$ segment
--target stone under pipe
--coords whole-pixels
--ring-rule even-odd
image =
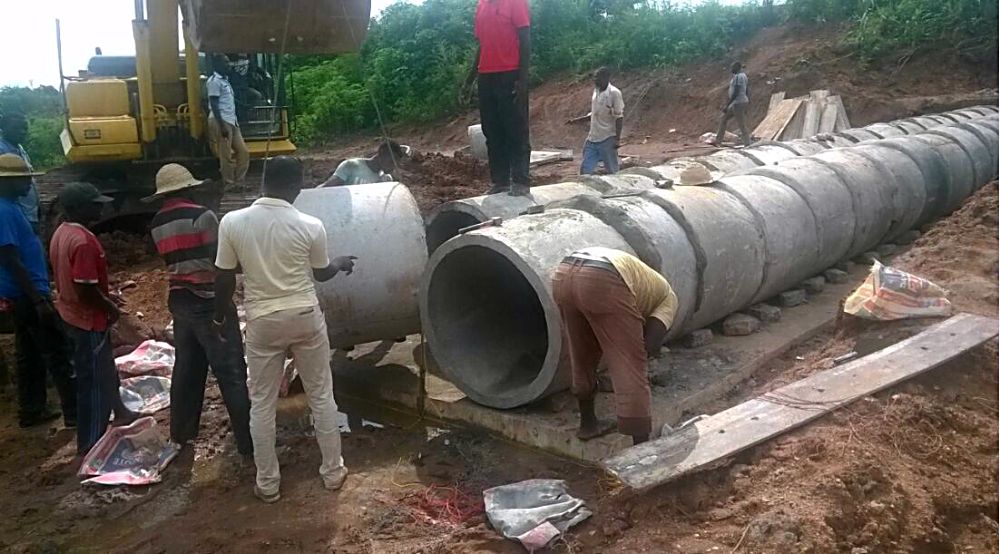
[[[475,402],[498,408],[514,408],[534,401],[567,386],[560,317],[551,295],[550,277],[561,259],[581,247],[604,246],[632,252],[663,274],[675,288],[679,302],[678,316],[668,336],[672,339],[705,326],[754,303],[764,301],[839,262],[854,257],[913,228],[950,212],[978,187],[996,177],[997,121],[996,109],[975,109],[960,115],[915,118],[891,125],[901,135],[880,127],[844,139],[853,146],[827,149],[810,156],[792,155],[771,165],[755,165],[722,178],[713,185],[647,189],[602,197],[591,193],[554,203],[542,213],[513,218],[498,226],[468,232],[442,243],[432,254],[420,288],[420,311],[423,331],[442,371]]]
[[[428,249],[431,253],[447,240],[458,234],[460,229],[498,217],[506,219],[519,215],[532,206],[545,205],[582,194],[597,196],[632,192],[652,188],[661,180],[679,181],[681,172],[693,165],[700,165],[710,170],[726,174],[774,164],[791,157],[813,155],[830,148],[852,146],[862,141],[911,135],[942,125],[950,125],[998,113],[995,106],[976,106],[935,115],[903,119],[885,123],[877,123],[861,128],[786,142],[763,141],[741,149],[723,149],[709,155],[677,158],[657,166],[631,168],[613,176],[582,176],[571,182],[533,187],[529,196],[487,195],[447,202],[436,208],[427,218],[427,232]],[[636,175],[649,178],[637,180]]]

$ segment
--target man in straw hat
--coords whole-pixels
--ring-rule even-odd
[[[327,233],[321,221],[298,210],[292,205],[303,187],[303,167],[297,159],[280,155],[266,163],[262,196],[249,207],[229,213],[221,220],[218,240],[215,323],[222,326],[233,316],[232,299],[236,284],[235,273],[241,267],[245,278],[245,305],[247,317],[246,344],[251,404],[250,426],[257,472],[254,495],[267,504],[280,500],[280,472],[275,450],[276,408],[286,351],[291,350],[312,411],[316,439],[323,455],[319,472],[326,489],[340,489],[349,473],[342,460],[336,407],[332,387],[331,356],[326,324],[315,290],[315,281],[328,281],[341,271],[351,275],[354,267],[354,256],[344,256],[330,260],[327,248]]]
[[[77,454],[86,454],[105,432],[113,411],[116,425],[128,424],[139,417],[124,406],[120,393],[120,383],[114,359],[110,333],[111,326],[120,318],[120,311],[110,295],[106,254],[97,237],[85,226],[99,220],[104,205],[112,199],[103,195],[91,183],[69,183],[59,192],[59,201],[64,214],[64,222],[55,230],[50,243],[49,254],[58,295],[56,306],[73,343],[73,368],[77,377],[78,405]]]
[[[248,460],[253,450],[249,427],[250,404],[247,386],[247,373],[241,332],[235,310],[227,314],[220,332],[213,323],[216,272],[214,263],[217,249],[218,219],[213,211],[202,204],[200,196],[205,192],[204,181],[195,179],[186,168],[178,164],[166,164],[156,175],[156,193],[145,201],[163,200],[162,207],[152,220],[151,233],[159,253],[164,259],[170,275],[168,304],[174,321],[174,342],[176,354],[170,393],[171,439],[180,445],[196,438],[199,430],[207,375],[210,366],[215,376],[229,415],[238,452]]]
[[[70,363],[68,345],[50,296],[51,291],[45,257],[41,244],[20,207],[19,200],[30,190],[33,175],[24,159],[14,154],[1,154],[0,159],[0,299],[12,306],[16,340],[16,368],[20,427],[27,427],[51,421],[59,417],[61,413],[48,409],[46,395],[46,370],[50,374],[60,396],[64,421],[67,427],[76,427],[77,411],[76,387]]]

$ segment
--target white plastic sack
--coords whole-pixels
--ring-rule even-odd
[[[134,412],[146,415],[152,414],[166,408],[170,405],[170,394],[171,380],[165,377],[146,375],[121,380],[120,392],[123,402],[128,409]]]
[[[175,351],[173,346],[167,343],[153,340],[147,340],[139,345],[134,351],[129,354],[116,358],[115,362],[120,376],[127,377],[146,375],[153,375],[168,377],[172,374],[175,358]]]
[[[866,280],[845,300],[844,312],[861,318],[873,320],[892,320],[923,317],[943,317],[952,315],[952,306],[946,295],[946,291],[931,281],[882,264],[875,261]]]
[[[518,540],[530,552],[544,548],[568,529],[593,515],[581,500],[568,494],[566,481],[550,479],[532,479],[516,483],[490,488],[483,492],[486,513],[491,525],[506,538]]]
[[[110,485],[142,485],[160,482],[163,469],[176,457],[179,447],[168,441],[159,433],[154,417],[143,417],[129,425],[121,427],[110,427],[86,455],[78,473],[78,477],[89,477],[83,482]]]

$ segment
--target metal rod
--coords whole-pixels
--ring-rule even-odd
[[[60,19],[55,18],[56,32],[57,52],[60,94],[62,99],[62,106],[64,115],[68,117],[68,111],[65,93],[65,86],[64,82],[65,78],[64,74],[61,37],[61,24]]]

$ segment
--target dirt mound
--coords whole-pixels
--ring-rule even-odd
[[[131,233],[119,230],[99,234],[98,238],[104,248],[108,262],[110,271],[126,270],[149,261],[157,256],[155,246],[150,235]]]

